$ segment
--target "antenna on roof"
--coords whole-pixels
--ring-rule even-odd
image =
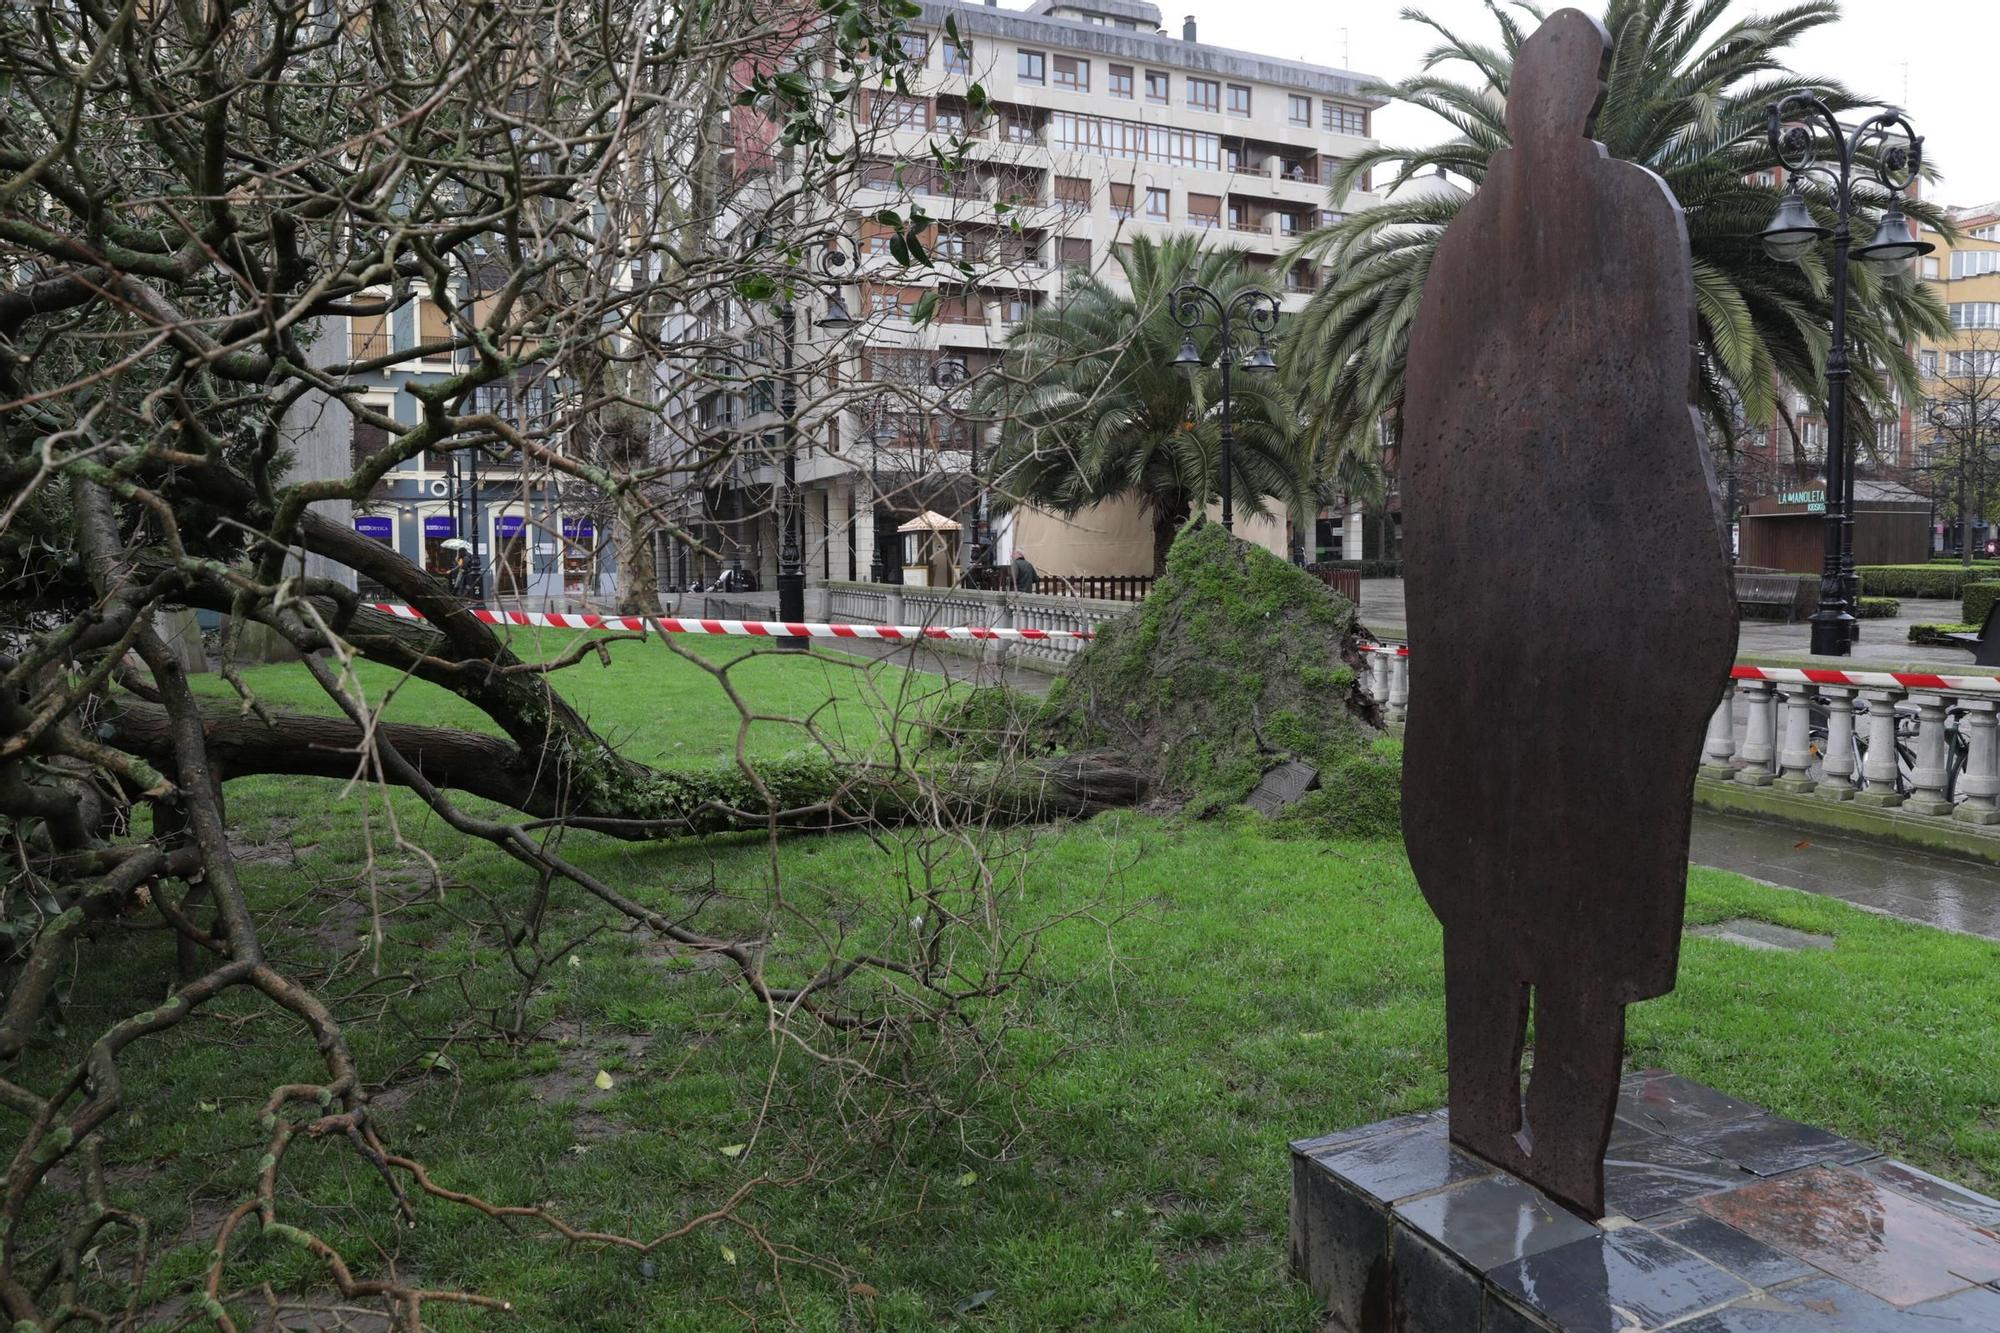
[[[1352,68],[1349,47],[1349,30],[1346,26],[1338,29],[1342,47],[1341,68],[1348,69]]]

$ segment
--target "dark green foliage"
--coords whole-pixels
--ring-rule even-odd
[[[1402,564],[1401,560],[1385,559],[1363,559],[1327,562],[1330,568],[1346,570],[1350,569],[1358,570],[1363,578],[1400,578],[1402,574]]]
[[[1966,584],[1989,579],[1992,570],[1956,565],[1925,564],[1860,566],[1857,570],[1864,593],[1873,596],[1943,599],[1962,597]]]
[[[1279,837],[1322,839],[1400,838],[1402,743],[1384,737],[1373,744],[1367,752],[1347,756],[1320,774],[1320,786],[1280,815],[1272,831]]]
[[[1962,594],[1962,620],[1973,625],[1983,625],[1996,600],[2000,600],[2000,581],[1986,580],[1966,584]]]
[[[1893,618],[1900,613],[1900,601],[1891,597],[1864,596],[1859,599],[1859,604],[1855,613],[1859,619],[1884,618]]]
[[[1305,572],[1256,547],[1232,541],[1219,525],[1199,523],[1183,531],[1153,592],[1132,612],[1105,626],[1048,700],[1039,735],[1074,750],[1109,748],[1149,775],[1156,794],[1188,802],[1198,813],[1241,800],[1270,766],[1295,757],[1326,770],[1363,749],[1372,732],[1373,710],[1357,687],[1354,607]]]
[[[995,759],[1018,748],[1043,703],[1000,685],[958,691],[947,696],[924,727],[924,737],[927,747],[946,749],[968,758]]]
[[[1926,623],[1913,625],[1907,633],[1910,643],[1937,646],[1958,646],[1943,636],[1956,633],[1977,633],[1981,626],[1961,623]]]

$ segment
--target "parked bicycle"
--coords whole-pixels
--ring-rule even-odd
[[[1895,738],[1896,760],[1895,790],[1904,797],[1913,794],[1917,741],[1920,729],[1920,712],[1913,704],[1896,706]],[[1945,721],[1946,780],[1944,790],[1945,800],[1955,800],[1958,777],[1965,767],[1969,748],[1969,734],[1963,720],[1967,710],[1955,704],[1947,709]],[[1808,773],[1816,783],[1825,780],[1825,759],[1831,745],[1827,696],[1817,695],[1810,700],[1809,748],[1814,760]],[[1872,784],[1866,770],[1869,739],[1867,720],[1871,715],[1869,701],[1857,697],[1853,702],[1854,711],[1852,769],[1850,780],[1858,790],[1869,790]]]

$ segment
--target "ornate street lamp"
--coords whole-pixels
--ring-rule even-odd
[[[1824,523],[1825,545],[1818,610],[1812,618],[1811,651],[1816,655],[1848,656],[1859,624],[1853,613],[1859,590],[1853,556],[1854,467],[1844,425],[1849,372],[1846,327],[1849,256],[1888,275],[1934,247],[1916,238],[1896,201],[1920,173],[1923,140],[1898,108],[1888,107],[1845,134],[1831,107],[1810,91],[1801,89],[1768,106],[1768,138],[1773,151],[1793,181],[1761,238],[1769,257],[1796,263],[1829,238],[1833,241],[1832,340],[1827,363],[1827,500]],[[1850,222],[1854,209],[1855,166],[1866,150],[1871,153],[1873,174],[1889,195],[1889,204],[1868,244],[1851,248]],[[1797,187],[1800,177],[1815,173],[1823,175],[1834,188],[1837,224],[1829,230],[1815,221]],[[1817,141],[1822,127],[1835,149],[1837,160],[1819,163]]]
[[[981,544],[985,507],[984,485],[979,475],[979,431],[974,424],[969,431],[969,472],[978,488],[970,535],[967,545],[967,555]],[[929,368],[929,380],[947,399],[968,380],[970,373],[967,363],[961,358],[948,356],[935,361]]]
[[[1232,367],[1236,359],[1236,325],[1240,321],[1256,334],[1256,347],[1246,355],[1240,368],[1252,374],[1270,373],[1278,367],[1268,340],[1276,327],[1280,306],[1277,296],[1256,288],[1245,288],[1226,301],[1204,286],[1192,282],[1176,288],[1167,299],[1177,323],[1187,332],[1171,366],[1191,377],[1206,365],[1193,335],[1198,329],[1215,328],[1219,337],[1218,363],[1221,375],[1220,461],[1221,520],[1226,532],[1233,532],[1232,481]]]
[[[797,309],[788,298],[780,309],[783,353],[782,411],[784,436],[782,491],[777,514],[780,525],[779,571],[777,580],[778,620],[789,623],[803,622],[805,588],[803,514],[796,478],[798,393],[794,373]],[[845,236],[829,230],[806,242],[812,268],[837,287],[859,268],[859,252]],[[826,311],[814,321],[818,327],[832,331],[846,331],[856,323],[836,290],[829,298]],[[805,651],[810,647],[808,639],[781,637],[774,640],[774,647],[786,651]]]

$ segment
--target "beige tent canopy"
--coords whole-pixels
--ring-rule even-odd
[[[899,534],[930,532],[958,532],[962,530],[961,524],[945,516],[930,510],[925,510],[917,517],[899,526],[897,530]]]

